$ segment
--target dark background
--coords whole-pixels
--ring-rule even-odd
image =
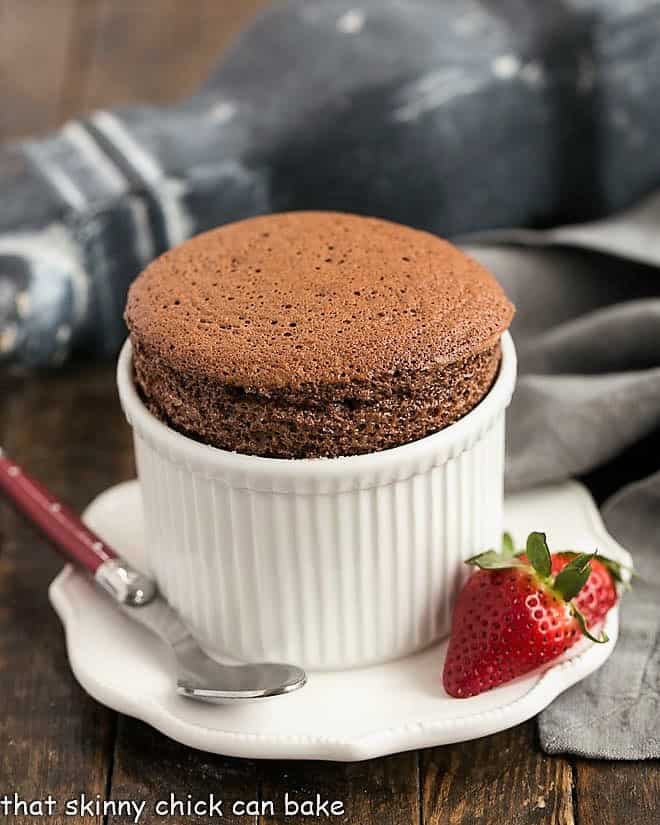
[[[266,0],[0,0],[0,141],[45,132],[58,126],[70,117],[95,109],[135,102],[166,103],[176,101],[197,89],[216,62],[228,39],[260,9],[266,5]]]

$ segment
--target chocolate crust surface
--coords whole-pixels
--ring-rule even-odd
[[[149,409],[173,428],[211,445],[248,454],[286,458],[334,457],[382,450],[421,438],[456,421],[476,405],[494,382],[500,358],[499,338],[511,321],[513,308],[490,273],[454,247],[432,235],[380,220],[337,213],[297,212],[254,218],[202,234],[155,260],[131,286],[126,313],[132,341],[136,383]]]

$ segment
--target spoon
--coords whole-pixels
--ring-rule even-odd
[[[163,640],[173,651],[177,665],[177,692],[186,697],[206,702],[223,703],[267,698],[295,691],[306,684],[306,675],[302,669],[292,665],[266,662],[235,665],[221,664],[204,653],[178,615],[159,592],[151,579],[134,569],[85,525],[75,513],[58,500],[40,483],[28,475],[14,462],[10,460],[0,448],[0,490],[31,523],[37,527],[66,560],[91,573],[96,583],[114,599],[125,614],[145,626]]]

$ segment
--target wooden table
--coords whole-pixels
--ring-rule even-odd
[[[41,799],[50,793],[60,802],[84,793],[106,799],[146,799],[149,807],[172,792],[180,798],[204,798],[212,791],[228,800],[280,800],[286,790],[300,799],[318,794],[345,803],[344,823],[409,823],[520,825],[527,822],[561,825],[656,825],[660,820],[660,768],[657,763],[611,763],[547,757],[539,751],[534,721],[474,742],[352,764],[248,761],[211,756],[174,744],[142,724],[105,709],[84,694],[69,671],[62,629],[47,600],[47,586],[60,567],[56,558],[9,509],[0,504],[0,795],[18,793],[23,800]],[[194,89],[214,61],[228,34],[264,0],[0,0],[0,139],[50,129],[75,112],[135,100],[169,101]],[[0,445],[79,510],[103,488],[135,475],[129,433],[116,399],[112,366],[76,364],[61,372],[20,376],[0,374]],[[224,822],[310,822],[302,818],[224,816]],[[145,814],[140,822],[207,823],[207,817],[160,818]],[[58,815],[46,820],[23,815],[6,821],[56,823],[80,821]]]

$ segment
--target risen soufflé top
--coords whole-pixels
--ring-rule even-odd
[[[432,235],[383,220],[329,212],[294,212],[254,218],[209,231],[164,254],[149,265],[130,288],[126,314],[132,342],[136,383],[149,410],[176,430],[213,446],[249,454],[285,458],[335,457],[381,450],[415,440],[451,424],[475,406],[492,385],[500,361],[499,339],[511,320],[514,309],[491,274],[452,245]]]

